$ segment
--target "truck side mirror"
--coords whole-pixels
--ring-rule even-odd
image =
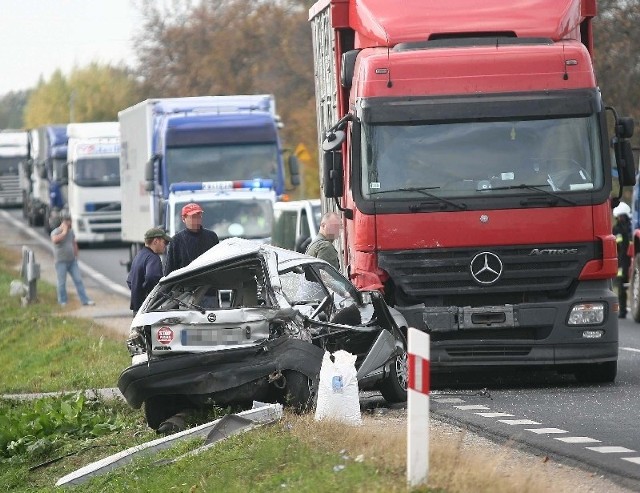
[[[342,58],[340,80],[341,86],[346,89],[350,89],[351,87],[355,69],[355,64],[357,56],[361,50],[351,50],[343,53]]]
[[[47,170],[44,162],[39,162],[37,165],[37,172],[38,176],[42,179],[46,179],[47,177]]]
[[[340,151],[325,151],[323,158],[323,181],[322,186],[325,197],[330,198],[342,197],[343,183],[342,154]]]
[[[145,181],[145,191],[150,192],[154,190],[154,169],[156,161],[160,158],[157,154],[152,156],[150,160],[145,163],[144,175]]]
[[[634,160],[631,144],[628,140],[619,140],[617,138],[613,145],[619,177],[620,184],[623,186],[633,186],[636,182]]]
[[[627,117],[620,117],[616,123],[615,128],[615,132],[616,136],[620,139],[629,139],[633,136],[634,132],[634,122],[633,118]]]
[[[298,158],[293,154],[288,157],[288,163],[290,178],[291,186],[295,187],[299,186],[301,182],[300,175],[300,166]]]
[[[334,131],[328,132],[326,137],[322,144],[322,151],[335,151],[341,147],[344,142],[346,138],[346,133],[341,130]]]

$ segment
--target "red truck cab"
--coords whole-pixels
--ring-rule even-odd
[[[343,268],[358,288],[383,290],[388,302],[402,312],[410,325],[431,333],[431,362],[434,372],[508,365],[567,368],[583,381],[612,381],[616,374],[618,346],[617,299],[610,286],[617,269],[615,241],[611,233],[612,168],[609,145],[613,144],[622,183],[631,184],[634,173],[628,169],[632,120],[617,117],[613,140],[609,138],[605,108],[593,71],[591,20],[596,13],[595,0],[537,0],[519,8],[499,0],[453,0],[444,5],[432,1],[406,0],[400,8],[382,0],[323,0],[309,10],[314,39],[318,124],[322,148],[321,183],[325,207],[341,210],[345,225],[341,242]]]

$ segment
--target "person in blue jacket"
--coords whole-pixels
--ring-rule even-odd
[[[147,296],[156,285],[163,275],[160,254],[164,253],[167,245],[171,241],[171,237],[159,228],[150,228],[144,235],[145,246],[137,253],[132,262],[130,271],[127,278],[127,284],[131,291],[131,296],[130,307],[134,314],[138,311]]]

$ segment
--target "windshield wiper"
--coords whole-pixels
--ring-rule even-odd
[[[459,204],[447,199],[428,192],[427,190],[432,190],[439,189],[442,187],[436,186],[431,187],[414,187],[402,188],[387,190],[382,190],[370,192],[370,195],[397,192],[416,192],[436,200],[443,204],[449,205],[460,210],[466,210],[467,208],[466,204],[462,203]],[[423,208],[426,203],[418,206],[413,206],[409,208],[413,213]]]
[[[186,308],[194,308],[201,312],[202,314],[206,314],[206,310],[202,307],[198,305],[188,302],[181,300],[178,298],[166,293],[161,293],[161,292],[157,294],[159,295],[166,299],[177,302],[180,305]]]
[[[545,201],[546,204],[551,205],[556,205],[558,199],[566,202],[572,205],[577,205],[576,202],[556,193],[546,190],[540,187],[548,186],[547,184],[537,185],[519,184],[521,185],[514,185],[498,187],[494,187],[486,190],[502,190],[521,189],[525,189],[534,191],[541,192],[556,200],[552,201]],[[540,199],[521,199],[521,205],[525,205],[533,203],[540,202]]]

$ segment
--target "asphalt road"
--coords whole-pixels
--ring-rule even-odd
[[[620,322],[620,347],[617,379],[614,384],[588,385],[576,383],[573,377],[552,372],[526,372],[506,375],[462,376],[454,382],[434,379],[431,403],[433,412],[447,421],[468,427],[473,430],[500,440],[514,442],[568,462],[589,466],[610,476],[629,488],[640,490],[640,325],[629,318]]]
[[[630,489],[640,491],[640,325],[629,318],[620,322],[620,346],[618,376],[614,384],[586,385],[576,383],[572,376],[553,373],[529,372],[505,375],[465,376],[450,380],[434,378],[431,399],[431,410],[441,419],[469,428],[474,431],[501,441],[516,443],[523,448],[538,451],[570,464],[597,470]],[[128,249],[122,245],[112,245],[81,248],[81,259],[94,274],[95,279],[102,280],[109,289],[128,294],[125,283],[126,269],[120,262],[128,260]],[[8,210],[12,218],[22,221],[20,210]],[[47,240],[41,227],[36,229],[41,239]]]

